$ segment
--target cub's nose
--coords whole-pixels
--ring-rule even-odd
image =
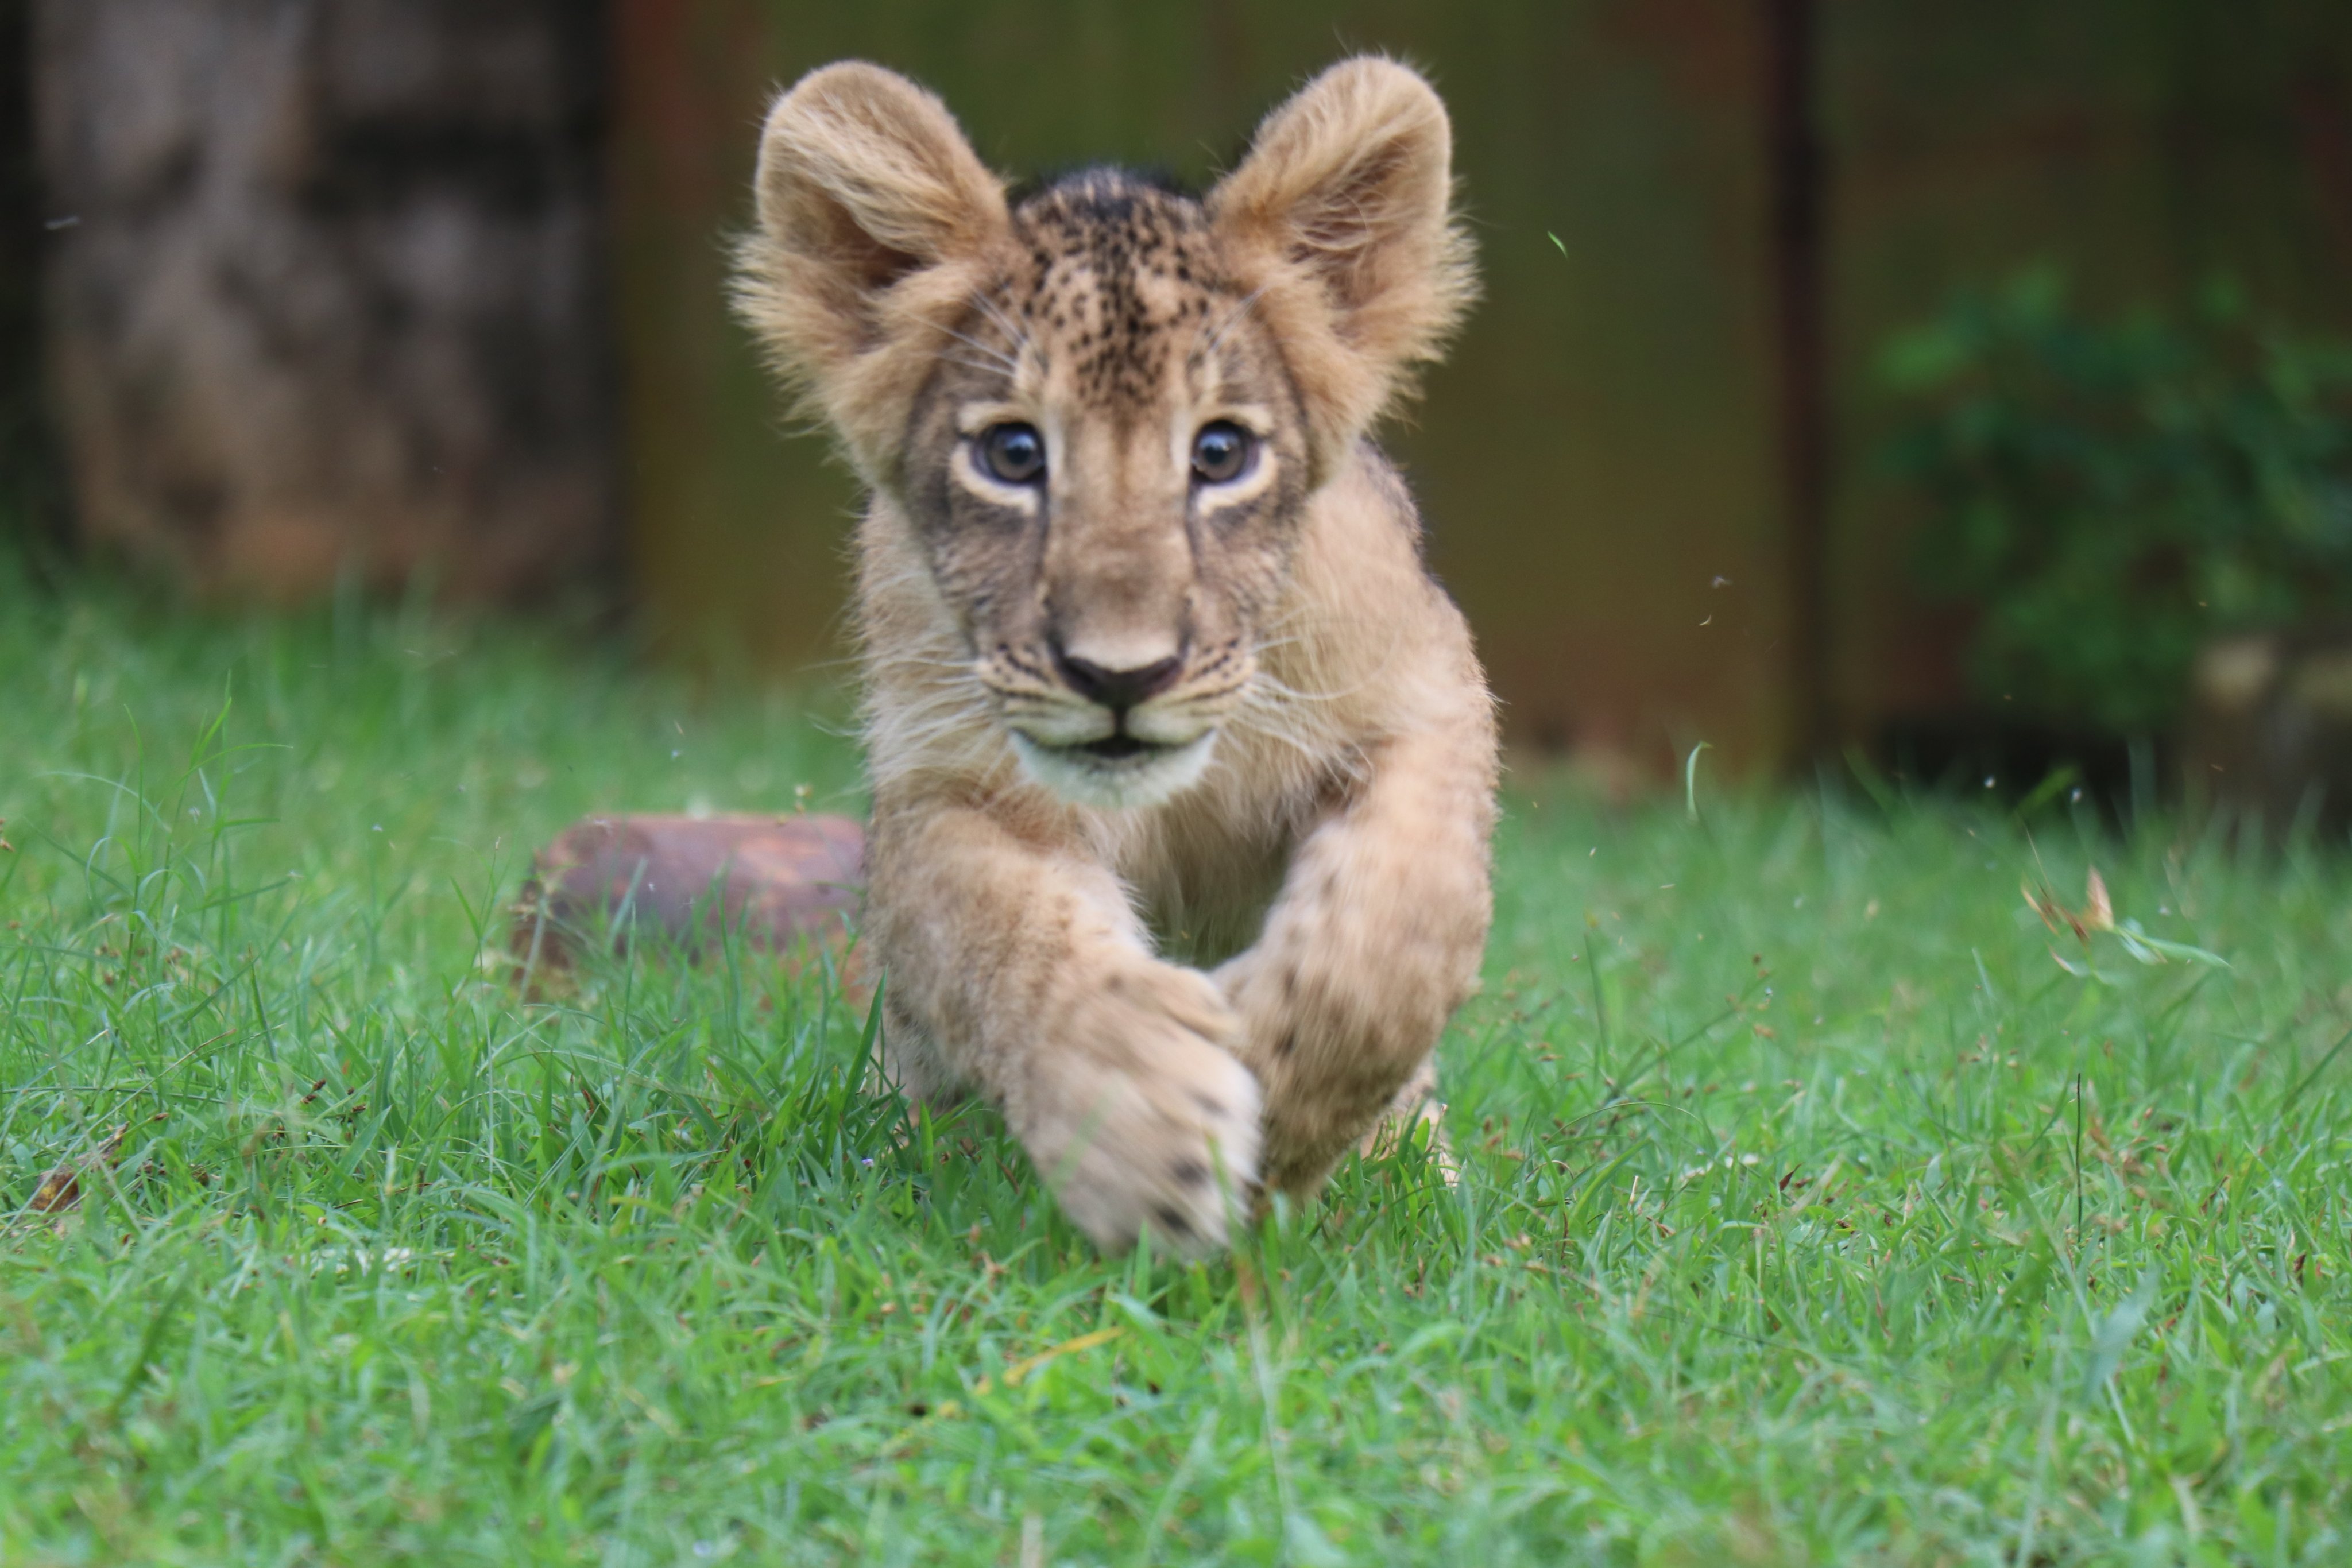
[[[1173,685],[1184,663],[1181,653],[1144,665],[1129,668],[1109,668],[1066,653],[1057,646],[1053,651],[1057,668],[1070,689],[1120,716]]]

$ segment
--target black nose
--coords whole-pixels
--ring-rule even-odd
[[[1171,685],[1181,671],[1183,659],[1180,653],[1144,666],[1127,669],[1110,669],[1055,649],[1055,664],[1067,685],[1077,694],[1121,715]]]

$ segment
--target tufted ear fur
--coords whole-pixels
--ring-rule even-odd
[[[782,378],[800,393],[803,408],[831,421],[870,483],[881,480],[905,408],[993,250],[1010,232],[1003,186],[983,166],[939,99],[899,75],[871,64],[850,60],[811,72],[775,102],[763,131],[756,179],[757,226],[738,249],[737,309],[765,344]]]
[[[1408,387],[1412,364],[1435,358],[1475,294],[1470,243],[1451,215],[1451,124],[1438,95],[1417,72],[1388,59],[1365,56],[1332,66],[1265,119],[1244,161],[1210,193],[1209,209],[1246,286],[1261,291],[1258,304],[1314,404],[1326,455],[1358,434]]]

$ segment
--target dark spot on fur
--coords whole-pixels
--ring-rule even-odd
[[[1172,1238],[1188,1239],[1195,1234],[1193,1228],[1186,1218],[1172,1206],[1161,1205],[1154,1208],[1154,1218],[1165,1229]]]
[[[1193,1098],[1202,1112],[1213,1118],[1223,1118],[1226,1113],[1221,1102],[1213,1096],[1195,1092]]]
[[[1172,1162],[1170,1170],[1171,1176],[1181,1185],[1191,1186],[1199,1185],[1207,1179],[1209,1173],[1207,1168],[1198,1161],[1189,1157],[1181,1157]]]
[[[1297,1030],[1286,1031],[1276,1050],[1276,1055],[1283,1058],[1287,1058],[1293,1054],[1297,1046]]]

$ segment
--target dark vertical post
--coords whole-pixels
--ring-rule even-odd
[[[1770,257],[1777,371],[1777,424],[1788,613],[1789,742],[1792,761],[1809,762],[1834,742],[1837,720],[1832,694],[1827,519],[1830,446],[1825,329],[1824,159],[1816,115],[1819,57],[1813,0],[1762,0],[1767,75],[1765,110],[1770,217]]]
[[[44,208],[35,152],[32,88],[30,0],[0,0],[0,539],[14,538],[45,548],[63,545],[64,519],[45,400],[40,307],[44,243],[52,214]]]

